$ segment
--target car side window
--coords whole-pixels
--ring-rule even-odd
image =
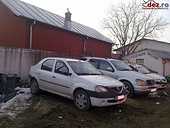
[[[61,61],[57,61],[55,67],[55,72],[54,70],[55,73],[64,74],[65,75],[69,73],[69,70],[65,63]]]
[[[90,59],[89,62],[94,66],[97,68],[99,68],[99,64],[98,60],[94,59]]]
[[[114,72],[114,70],[110,64],[108,62],[104,61],[100,61],[99,68],[99,69],[111,72]]]
[[[54,63],[55,61],[55,59],[49,59],[44,62],[43,63],[41,67],[41,70],[43,70],[47,71],[52,72]]]

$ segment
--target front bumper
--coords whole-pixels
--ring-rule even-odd
[[[159,79],[154,81],[156,81],[156,87],[159,89],[165,89],[167,87],[168,83],[166,79]]]
[[[159,88],[155,85],[153,86],[142,86],[135,89],[135,94],[147,94],[157,92],[157,91]]]
[[[124,103],[127,99],[127,96],[124,96],[124,98],[119,100],[118,100],[114,98],[102,98],[90,97],[91,103],[92,106],[101,107],[109,106],[116,105]]]
[[[169,84],[165,83],[157,83],[156,86],[158,89],[159,90],[167,88],[167,85]]]
[[[110,106],[124,103],[127,99],[127,94],[126,90],[122,90],[122,92],[121,93],[117,93],[113,91],[109,90],[111,91],[105,92],[101,92],[101,93],[93,91],[88,90],[88,92],[87,90],[89,97],[90,95],[91,105],[93,106],[102,107],[106,106]]]

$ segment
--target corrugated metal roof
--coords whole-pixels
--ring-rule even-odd
[[[153,56],[158,57],[165,59],[170,59],[170,52],[161,51],[155,50],[153,50],[149,49],[148,53]]]
[[[45,10],[37,7],[33,5],[23,2],[19,0],[0,0],[1,1],[17,16],[20,16],[24,17],[41,22],[47,24],[64,29],[64,18],[60,16]],[[71,23],[72,26],[70,31],[87,36],[93,38],[104,41],[110,43],[112,43],[112,41],[108,38],[103,35],[94,29],[78,23],[73,21]]]

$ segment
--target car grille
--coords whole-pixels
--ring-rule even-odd
[[[155,80],[147,80],[146,83],[148,86],[151,86],[155,84]]]
[[[122,94],[124,90],[124,87],[122,86],[118,87],[107,87],[107,90],[110,92],[117,94]]]

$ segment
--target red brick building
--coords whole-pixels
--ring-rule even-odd
[[[0,0],[0,46],[3,47],[17,48],[36,49],[51,51],[54,51],[58,53],[58,55],[74,57],[88,56],[107,57],[111,57],[112,45],[112,41],[101,34],[92,28],[83,25],[75,22],[71,20],[71,13],[68,11],[66,14],[65,18],[49,12],[19,0]]]

